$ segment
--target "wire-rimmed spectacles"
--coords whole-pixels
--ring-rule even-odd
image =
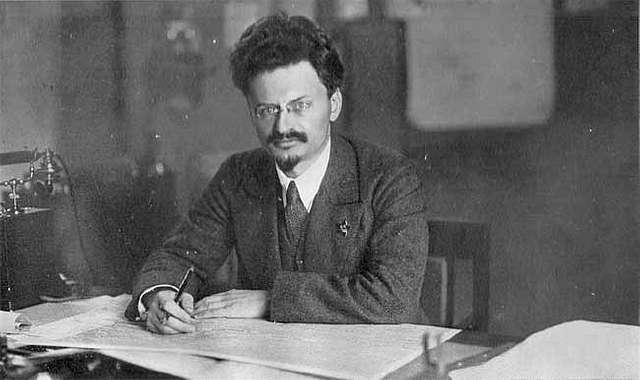
[[[296,115],[301,116],[312,107],[312,100],[302,99],[294,99],[294,100],[281,104],[259,104],[254,109],[254,116],[259,120],[273,119],[286,109],[288,113],[292,113]]]

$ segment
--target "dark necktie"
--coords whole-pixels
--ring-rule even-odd
[[[295,182],[291,181],[288,186],[286,193],[286,199],[285,216],[287,227],[288,236],[291,243],[297,245],[298,242],[303,233],[307,211],[299,195]]]

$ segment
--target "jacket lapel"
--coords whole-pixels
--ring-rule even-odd
[[[328,167],[313,204],[309,218],[305,243],[305,260],[309,267],[331,271],[335,266],[344,261],[342,255],[357,232],[361,212],[360,205],[361,200],[356,156],[350,144],[342,137],[335,135],[332,139],[330,158]]]
[[[281,270],[281,261],[278,240],[278,223],[277,208],[281,192],[275,169],[275,162],[265,151],[255,166],[247,172],[253,174],[246,178],[244,185],[245,190],[257,207],[246,207],[246,212],[251,214],[247,220],[254,221],[255,224],[251,224],[241,227],[249,231],[255,231],[254,252],[263,252],[259,257],[247,258],[253,260],[259,260],[268,263],[269,271],[262,274],[264,280],[273,279],[276,273]]]
[[[351,145],[342,137],[338,135],[332,138],[331,154],[327,171],[320,187],[325,193],[333,204],[338,205],[349,204],[360,201],[359,177],[358,173],[356,156]]]

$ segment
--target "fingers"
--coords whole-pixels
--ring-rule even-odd
[[[252,291],[232,289],[228,291],[215,294],[208,296],[202,299],[196,303],[196,310],[199,306],[206,305],[210,305],[228,303],[240,300],[245,299],[252,294]]]
[[[195,324],[191,322],[187,323],[166,312],[161,311],[159,312],[151,312],[148,314],[146,324],[148,329],[153,332],[161,334],[173,334],[194,332],[196,328]]]
[[[173,318],[177,319],[183,323],[192,324],[196,322],[194,318],[184,309],[176,303],[172,299],[160,304],[160,309]],[[193,304],[193,299],[191,298],[190,306]],[[184,295],[181,299],[185,300]],[[190,309],[193,309],[192,305]]]
[[[180,326],[175,323],[176,319],[171,317],[167,318],[165,314],[158,315],[155,313],[149,313],[146,322],[146,326],[149,331],[159,334],[176,334],[190,331],[182,331]]]
[[[260,318],[265,317],[268,309],[269,295],[267,291],[247,290],[233,290],[226,292],[212,295],[204,298],[197,303],[192,315],[198,319],[219,317],[234,318]]]
[[[147,327],[150,331],[161,334],[171,334],[192,332],[195,331],[195,324],[196,320],[192,317],[189,311],[193,311],[193,298],[189,293],[184,293],[179,301],[187,310],[184,309],[174,302],[173,298],[176,293],[172,291],[160,291],[153,299],[149,307],[146,324]]]
[[[238,317],[234,311],[234,305],[229,302],[224,303],[208,303],[200,304],[196,307],[194,311],[193,316],[198,319],[208,318],[225,317]]]
[[[192,295],[188,293],[183,293],[179,301],[180,305],[189,315],[193,315],[194,309],[194,302],[193,304],[194,299]]]
[[[226,292],[215,294],[204,298],[197,302],[194,309],[193,316],[197,318],[232,317],[234,316],[233,308],[242,297],[237,290],[231,290]]]

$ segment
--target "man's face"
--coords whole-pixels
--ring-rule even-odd
[[[262,145],[270,151],[281,170],[291,177],[295,177],[308,168],[326,145],[330,137],[330,122],[336,120],[341,110],[342,98],[339,89],[329,98],[325,87],[321,82],[313,66],[307,60],[260,74],[251,82],[247,96],[252,121]]]

